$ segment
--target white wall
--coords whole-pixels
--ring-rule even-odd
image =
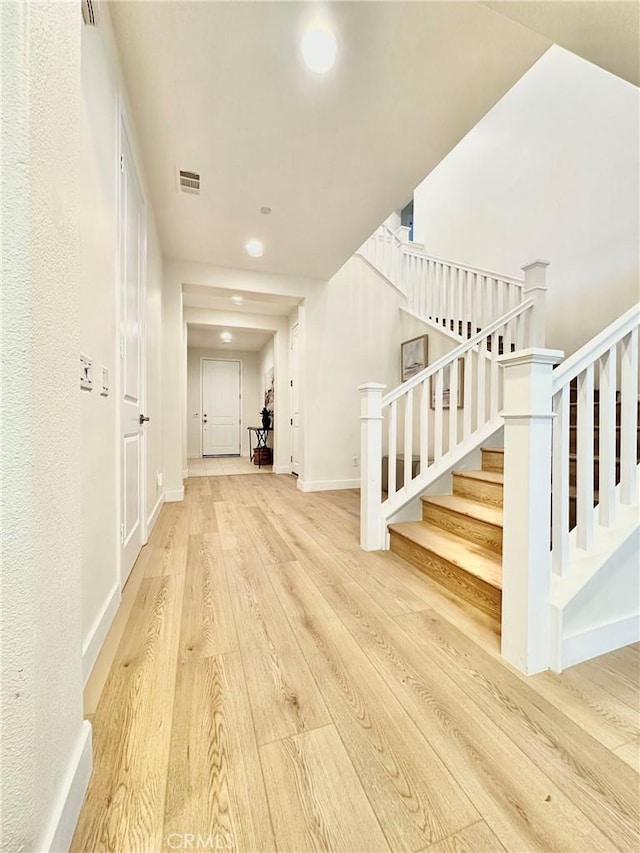
[[[79,348],[80,222],[86,214],[79,199],[81,134],[80,15],[76,3],[0,3],[3,114],[11,118],[2,122],[2,249],[3,253],[1,395],[2,463],[1,671],[2,719],[0,791],[2,806],[2,851],[66,851],[91,769],[90,725],[82,720],[81,611],[81,536]]]
[[[147,216],[146,337],[147,362],[145,414],[151,418],[145,426],[147,464],[145,512],[149,518],[163,492],[157,485],[157,473],[162,472],[161,363],[160,357],[162,257],[142,164],[136,153],[135,129],[132,125],[107,6],[101,5],[99,27],[81,27],[81,66],[83,119],[81,201],[81,227],[80,350],[94,361],[94,387],[99,385],[101,365],[109,369],[110,395],[102,398],[99,387],[80,395],[82,418],[81,446],[82,478],[82,616],[84,668],[88,676],[119,599],[119,475],[117,397],[120,363],[118,350],[119,318],[118,227],[119,141],[120,110],[124,110],[129,120],[128,130],[145,199]]]
[[[261,382],[259,370],[259,354],[255,352],[193,348],[189,348],[187,363],[187,429],[188,455],[189,459],[201,457],[201,358],[207,358],[228,360],[235,359],[241,361],[242,391],[241,456],[249,456],[248,426],[259,423],[259,412],[261,408]]]
[[[639,217],[639,89],[558,47],[552,47],[496,105],[417,188],[414,197],[414,240],[425,244],[428,253],[507,274],[521,275],[520,266],[539,258],[550,261],[549,281],[548,346],[564,349],[568,355],[627,309],[639,297],[640,222]]]
[[[301,489],[325,488],[329,483],[336,488],[358,486],[361,468],[353,464],[354,457],[360,457],[360,399],[357,387],[365,382],[374,381],[386,384],[389,390],[400,383],[400,357],[399,350],[400,324],[399,309],[403,298],[387,284],[360,258],[354,257],[328,282],[308,294],[305,306],[306,357],[304,371],[305,405],[303,415],[304,443],[304,478],[298,482]]]

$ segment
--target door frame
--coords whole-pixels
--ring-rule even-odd
[[[290,326],[289,331],[289,402],[290,424],[290,473],[300,479],[300,458],[296,462],[293,458],[294,444],[294,427],[293,423],[294,409],[293,403],[294,395],[294,378],[296,383],[295,392],[298,403],[298,457],[300,457],[300,349],[300,323],[297,318]],[[295,367],[295,377],[294,374],[293,343],[294,337],[294,331],[296,340]],[[294,471],[294,464],[298,470]]]
[[[146,323],[148,247],[148,207],[143,185],[140,179],[140,167],[132,140],[135,139],[123,100],[120,96],[118,106],[116,158],[115,168],[116,172],[117,215],[116,232],[116,285],[115,289],[117,332],[114,362],[116,366],[113,386],[115,390],[116,448],[117,513],[116,517],[117,577],[121,591],[130,575],[123,577],[123,546],[121,531],[123,507],[122,490],[123,449],[121,439],[121,413],[123,332],[122,327],[122,262],[123,203],[121,175],[121,164],[124,153],[123,139],[126,139],[131,159],[131,165],[140,195],[143,233],[141,241],[140,334],[140,408],[142,413],[146,410],[147,396]],[[148,527],[146,511],[147,480],[147,437],[144,427],[141,431],[141,448],[139,470],[139,513],[141,529],[141,548],[148,542]]]
[[[239,423],[238,428],[239,454],[239,458],[242,458],[243,414],[243,360],[239,358],[220,358],[213,356],[200,356],[200,420],[199,437],[200,459],[207,458],[219,458],[217,457],[203,456],[203,431],[202,427],[203,407],[203,393],[204,389],[203,376],[203,362],[210,361],[230,363],[237,363],[239,366]]]

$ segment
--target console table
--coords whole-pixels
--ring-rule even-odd
[[[273,431],[273,427],[259,427],[249,426],[247,428],[249,432],[249,438],[250,458],[260,469],[263,465],[272,465],[272,455],[271,448],[268,447],[267,442],[269,433]],[[255,449],[252,449],[252,434],[255,434],[256,444]]]

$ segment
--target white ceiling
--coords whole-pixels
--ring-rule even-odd
[[[524,2],[517,0],[497,0],[484,3],[491,8],[552,40],[552,41],[635,85],[640,85],[640,3],[619,1],[597,2],[581,0],[539,0]]]
[[[289,316],[301,300],[294,298],[240,290],[232,290],[210,286],[184,284],[183,289],[183,307],[201,308],[227,312],[246,313],[273,316]],[[242,304],[238,305],[232,301],[232,296],[243,296]]]
[[[289,2],[113,2],[109,4],[166,257],[315,278],[330,277],[392,210],[402,206],[425,176],[555,41],[621,76],[638,82],[638,4],[621,2],[415,2],[337,2],[321,5]],[[335,32],[339,42],[338,64],[328,75],[313,75],[301,64],[297,52],[302,32],[321,16]],[[202,177],[201,196],[177,193],[176,169],[198,170]],[[242,246],[249,237],[264,240],[265,252],[262,259],[247,258]],[[273,209],[269,217],[258,212],[265,204]]]
[[[448,2],[410,3],[344,2],[321,5],[283,2],[152,2],[109,3],[165,255],[173,258],[317,278],[330,277],[391,211],[403,205],[423,178],[550,46],[549,40],[481,4]],[[296,53],[302,32],[323,13],[339,40],[338,63],[328,75],[316,76],[304,69]],[[176,168],[201,172],[202,190],[200,197],[176,192]],[[242,250],[247,238],[261,238],[266,245],[263,259],[249,259]],[[274,210],[268,218],[258,211],[265,204]]]
[[[274,333],[238,327],[231,327],[215,325],[187,324],[187,346],[192,348],[251,352],[260,351],[273,336]],[[228,344],[223,343],[220,336],[222,332],[230,332],[233,340]]]

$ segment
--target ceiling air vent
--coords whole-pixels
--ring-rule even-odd
[[[179,170],[179,187],[182,192],[194,194],[200,194],[200,175],[194,172],[182,170]]]
[[[82,15],[85,25],[94,27],[97,26],[97,9],[95,0],[81,0]]]

